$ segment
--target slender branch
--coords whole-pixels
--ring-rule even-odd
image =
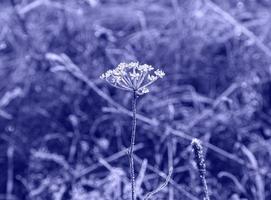
[[[133,156],[135,143],[136,129],[136,113],[137,99],[137,95],[135,89],[133,92],[132,113],[133,112],[132,128],[131,139],[131,143],[129,155],[130,161],[130,172],[131,186],[132,200],[134,200],[136,199],[135,184],[135,175],[134,164],[134,160]]]
[[[154,190],[148,193],[147,194],[144,199],[144,200],[148,200],[149,199],[154,195],[159,192],[167,186],[171,178],[172,172],[173,172],[173,168],[172,167],[169,169],[169,173],[167,177],[166,178],[165,182],[158,186],[159,187]]]
[[[167,145],[167,147],[168,151],[167,149],[168,157],[168,163],[169,167],[173,167],[174,166],[173,157],[173,147],[174,149],[173,145],[172,138],[168,138]],[[174,188],[171,186],[169,186],[168,192],[169,196],[168,198],[169,200],[173,200],[174,198]]]

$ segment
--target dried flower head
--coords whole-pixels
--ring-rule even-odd
[[[203,200],[210,200],[207,183],[206,178],[206,168],[205,161],[203,153],[203,148],[201,143],[199,139],[194,138],[191,143],[192,148],[194,153],[195,160],[197,165],[200,177],[203,188],[204,197]]]
[[[142,65],[137,62],[132,62],[128,63],[120,63],[115,69],[106,71],[106,72],[102,74],[100,78],[104,79],[105,80],[111,85],[117,88],[129,91],[135,91],[138,95],[142,95],[149,92],[148,86],[149,86],[153,83],[160,78],[164,78],[165,74],[163,71],[158,69],[153,72],[154,68],[151,65],[143,64]]]
[[[205,174],[206,172],[205,160],[204,159],[203,150],[200,140],[199,140],[195,138],[194,138],[191,143],[193,151],[194,151],[195,160],[197,164],[197,166],[200,171],[200,172]]]

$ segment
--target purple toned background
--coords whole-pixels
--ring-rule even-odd
[[[194,162],[190,144],[194,136],[202,141],[205,154],[207,171],[207,182],[212,200],[271,200],[271,78],[271,22],[271,1],[265,0],[166,0],[0,0],[0,200],[126,200],[130,199],[129,163],[126,149],[129,147],[132,118],[130,114],[132,94],[111,87],[98,77],[105,71],[115,67],[118,63],[134,61],[150,64],[165,71],[166,76],[151,87],[151,92],[138,99],[138,122],[136,140],[135,161],[138,199],[142,199],[146,193],[158,187],[165,179],[169,166],[173,166],[173,173],[169,185],[154,196],[152,200],[193,200],[202,199],[199,176]],[[60,59],[56,62],[50,59],[50,55]]]

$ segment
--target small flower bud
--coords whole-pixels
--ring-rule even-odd
[[[200,176],[201,181],[203,188],[204,196],[204,200],[210,200],[208,190],[206,179],[206,168],[205,161],[203,153],[203,148],[201,144],[200,140],[196,139],[193,139],[191,143],[191,144],[194,154],[195,159]]]

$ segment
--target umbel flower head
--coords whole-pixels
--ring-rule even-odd
[[[148,86],[149,86],[153,83],[160,78],[164,78],[165,74],[163,71],[158,69],[154,71],[154,69],[151,65],[143,64],[142,65],[137,62],[132,62],[128,63],[120,63],[115,69],[106,71],[106,72],[102,74],[100,78],[105,80],[111,85],[117,88],[129,91],[133,91],[137,93],[138,95],[142,95],[149,92]]]

